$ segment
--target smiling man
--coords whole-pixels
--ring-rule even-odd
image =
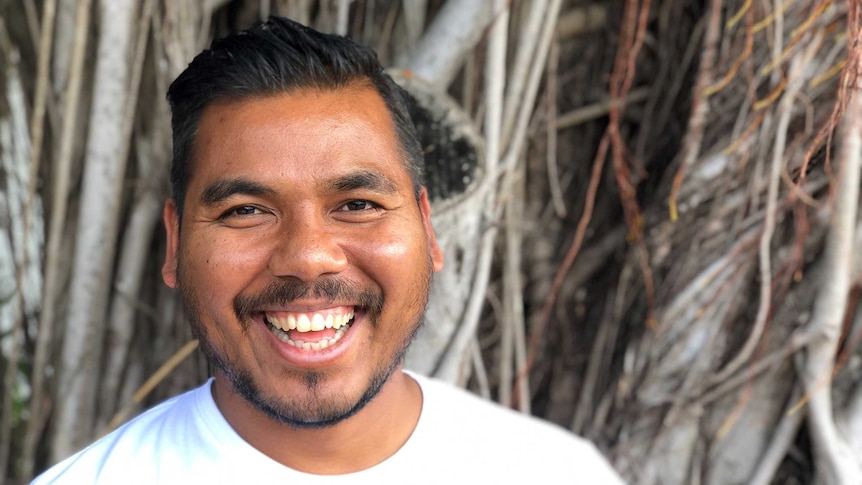
[[[163,279],[181,293],[188,318],[215,375],[201,387],[159,405],[40,476],[36,483],[447,483],[619,483],[618,477],[591,445],[551,425],[496,406],[448,385],[402,371],[402,357],[422,319],[432,276],[444,263],[430,220],[430,206],[422,180],[422,153],[398,86],[385,74],[372,51],[343,37],[322,34],[288,20],[274,18],[248,31],[215,41],[173,83],[168,94],[173,114],[174,152],[172,171],[173,196],[163,209],[168,243]]]

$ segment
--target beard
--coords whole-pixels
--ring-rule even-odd
[[[333,426],[356,414],[377,396],[386,382],[399,367],[410,344],[418,331],[427,302],[433,273],[429,257],[428,272],[412,303],[419,311],[413,322],[404,322],[409,325],[396,351],[388,361],[383,361],[373,370],[364,390],[357,399],[342,392],[327,396],[321,395],[329,375],[320,371],[283,370],[281,378],[303,382],[307,392],[301,397],[292,396],[285,398],[260,386],[250,370],[231,360],[225,351],[215,345],[202,318],[202,305],[194,290],[194,285],[183,280],[183,272],[177,272],[185,314],[207,360],[226,377],[238,394],[273,421],[295,428],[323,428]],[[235,296],[233,308],[244,335],[250,327],[252,315],[261,308],[284,305],[306,296],[334,301],[355,301],[358,309],[364,312],[368,323],[377,331],[384,302],[383,294],[377,289],[364,289],[352,283],[330,277],[310,284],[292,278],[275,280],[261,291],[254,294],[243,293]]]

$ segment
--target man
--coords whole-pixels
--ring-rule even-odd
[[[402,371],[402,357],[422,318],[432,275],[444,262],[431,225],[428,197],[422,183],[422,153],[398,86],[384,73],[372,51],[345,38],[322,34],[285,19],[273,19],[245,32],[216,41],[174,81],[167,94],[173,112],[173,196],[163,209],[168,241],[163,280],[181,292],[188,320],[216,374],[205,385],[157,406],[39,477],[35,483],[522,483],[619,483],[617,476],[592,446],[549,424],[498,407],[442,383]]]

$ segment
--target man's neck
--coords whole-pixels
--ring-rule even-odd
[[[389,458],[407,441],[418,421],[422,405],[422,395],[418,384],[399,369],[392,374],[377,396],[355,415],[335,425],[324,428],[296,428],[275,423],[234,391],[230,382],[223,375],[217,375],[213,385],[213,396],[218,407],[228,422],[241,437],[258,450],[274,460],[295,470],[314,474],[331,475],[355,472],[371,467]]]

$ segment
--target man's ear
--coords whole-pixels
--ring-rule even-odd
[[[431,219],[431,210],[426,188],[422,186],[419,201],[419,205],[427,238],[428,238],[430,252],[432,261],[433,269],[436,272],[442,269],[444,264],[444,256],[442,251],[437,244],[436,235],[432,226]]]
[[[166,231],[166,251],[165,262],[162,269],[162,273],[163,279],[167,286],[173,288],[177,287],[178,250],[179,248],[179,216],[174,199],[169,199],[165,204],[163,212],[163,219]]]

